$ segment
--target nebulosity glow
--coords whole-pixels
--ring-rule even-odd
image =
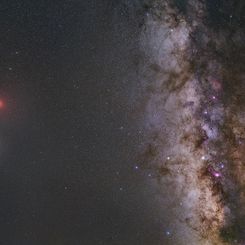
[[[207,169],[208,169],[208,171],[213,177],[218,178],[222,176],[220,172],[216,171],[213,166],[209,165]]]

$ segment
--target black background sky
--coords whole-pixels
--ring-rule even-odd
[[[135,170],[135,149],[140,140],[140,131],[136,125],[137,117],[132,113],[136,80],[137,42],[142,14],[138,1],[134,3],[101,1],[45,1],[19,1],[0,1],[0,95],[5,104],[0,116],[0,143],[1,147],[0,166],[0,244],[7,245],[49,245],[77,244],[81,245],[100,244],[157,244],[161,239],[161,232],[156,210],[150,188],[145,181],[146,176]],[[133,17],[130,9],[136,9]]]

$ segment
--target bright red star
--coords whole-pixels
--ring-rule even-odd
[[[4,103],[0,98],[0,108],[1,110],[4,106]]]

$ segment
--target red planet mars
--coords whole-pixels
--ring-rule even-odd
[[[3,109],[4,108],[4,104],[3,100],[0,99],[0,109]]]

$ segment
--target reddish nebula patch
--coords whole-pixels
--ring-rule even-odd
[[[222,177],[221,173],[215,170],[213,166],[209,165],[208,167],[208,171],[214,178],[218,178]]]
[[[221,81],[220,81],[217,79],[211,79],[211,82],[210,80],[213,89],[216,91],[220,91],[222,89],[222,85]]]

